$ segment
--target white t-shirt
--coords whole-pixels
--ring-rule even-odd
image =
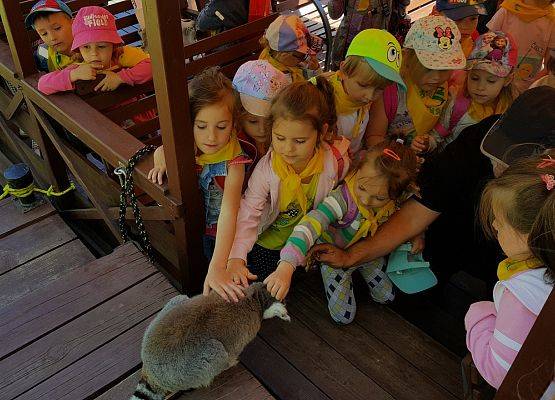
[[[357,120],[357,112],[350,114],[337,115],[337,124],[338,134],[350,140],[351,142],[349,148],[349,154],[352,155],[356,154],[362,147],[362,142],[369,119],[369,113],[367,110],[360,126],[359,132],[355,139],[353,138],[352,131],[355,124]]]

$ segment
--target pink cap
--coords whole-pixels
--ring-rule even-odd
[[[74,19],[72,25],[73,39],[72,50],[78,49],[81,46],[94,42],[106,42],[116,44],[124,43],[123,42],[117,31],[115,20],[114,16],[104,8],[96,6],[88,6],[80,9]]]

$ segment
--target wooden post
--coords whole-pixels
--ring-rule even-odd
[[[181,288],[189,292],[198,292],[206,270],[204,258],[202,254],[202,234],[204,230],[203,215],[197,211],[203,209],[195,171],[194,148],[194,141],[189,113],[189,106],[181,28],[180,0],[153,0],[143,2],[145,20],[150,52],[153,60],[153,77],[160,124],[167,168],[169,195],[185,205],[185,217],[173,222],[175,233]]]
[[[37,72],[33,57],[32,49],[27,36],[27,32],[25,28],[20,8],[19,1],[13,0],[0,0],[0,13],[3,25],[8,41],[16,71],[20,78],[24,78]]]

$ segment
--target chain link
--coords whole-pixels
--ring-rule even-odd
[[[119,176],[121,185],[119,219],[118,224],[121,236],[124,242],[130,241],[130,232],[126,222],[126,211],[128,202],[130,202],[137,227],[139,243],[142,251],[148,258],[151,263],[155,263],[155,255],[147,232],[144,225],[137,198],[134,192],[134,186],[133,171],[136,165],[142,158],[155,150],[157,146],[149,145],[139,150],[130,158],[126,167],[115,168],[114,173]]]

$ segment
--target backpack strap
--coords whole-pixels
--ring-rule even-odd
[[[452,110],[450,118],[448,127],[443,126],[439,121],[434,128],[435,131],[438,132],[441,137],[445,137],[449,136],[467,111],[470,105],[470,99],[462,95],[458,95],[455,100]]]
[[[398,103],[399,102],[398,95],[398,89],[397,84],[393,84],[388,86],[384,89],[383,96],[385,112],[388,120],[388,123],[391,124],[395,117],[397,113]]]
[[[336,159],[338,167],[338,172],[337,174],[340,179],[343,175],[343,173],[345,165],[345,161],[341,153],[338,148],[331,144],[329,146],[333,154]]]

